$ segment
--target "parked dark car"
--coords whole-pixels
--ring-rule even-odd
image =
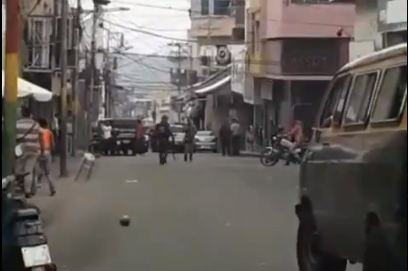
[[[99,120],[96,124],[93,129],[93,144],[97,144],[96,145],[102,141],[101,132],[101,124],[108,123],[112,126],[112,139],[114,143],[109,151],[112,155],[135,155],[139,153],[143,153],[148,151],[149,147],[149,140],[145,140],[144,144],[143,149],[137,149],[136,138],[136,130],[137,120],[128,118],[119,118],[117,119],[105,119]]]

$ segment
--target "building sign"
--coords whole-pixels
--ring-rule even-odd
[[[342,39],[303,39],[284,39],[282,42],[281,69],[282,74],[301,75],[319,75],[326,76],[335,74],[340,67],[340,51]]]
[[[245,82],[246,72],[245,57],[246,53],[243,49],[242,51],[235,55],[232,60],[231,75],[231,90],[234,92],[242,95],[245,91]]]

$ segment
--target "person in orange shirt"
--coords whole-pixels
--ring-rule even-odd
[[[36,169],[38,173],[37,178],[37,182],[41,183],[43,176],[48,183],[50,191],[51,196],[55,195],[56,191],[54,182],[52,181],[50,176],[52,157],[51,151],[54,143],[54,139],[53,132],[49,129],[47,121],[44,119],[39,119],[40,131],[39,141],[40,149],[40,155],[38,159],[37,167]]]

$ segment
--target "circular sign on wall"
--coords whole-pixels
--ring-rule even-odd
[[[217,48],[216,63],[219,65],[227,65],[231,63],[231,53],[227,46],[225,45],[218,45]]]

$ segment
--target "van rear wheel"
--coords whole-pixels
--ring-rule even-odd
[[[392,250],[388,245],[387,238],[384,232],[381,227],[374,227],[370,229],[366,236],[366,240],[365,249],[363,260],[363,271],[385,271],[392,270],[399,271],[406,270],[401,267],[397,264],[398,262]]]
[[[347,267],[347,260],[334,256],[330,255],[319,250],[318,240],[318,236],[313,222],[305,221],[300,223],[298,228],[297,245],[297,256],[299,271],[346,271]]]

